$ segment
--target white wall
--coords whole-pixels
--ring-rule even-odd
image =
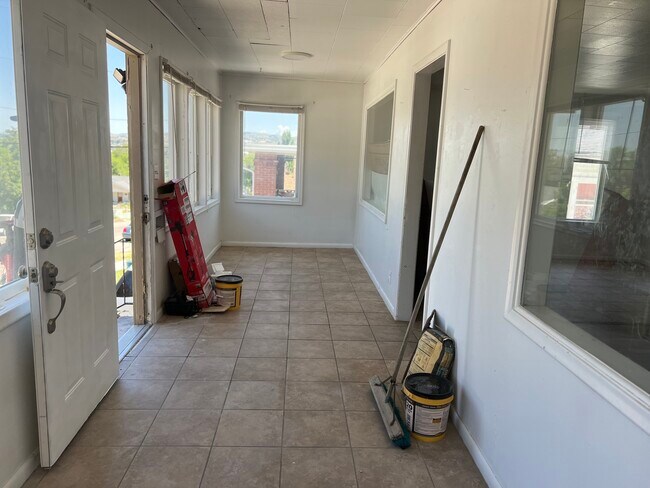
[[[4,311],[7,315],[0,319],[0,487],[18,488],[35,467],[37,463],[38,438],[31,331],[28,298],[24,296],[8,306]]]
[[[485,124],[487,129],[436,268],[429,297],[446,328],[457,340],[457,361],[454,374],[460,430],[491,486],[513,487],[646,486],[650,477],[650,441],[647,433],[637,425],[649,422],[650,412],[641,410],[636,424],[505,318],[509,274],[517,217],[523,205],[525,180],[543,62],[547,13],[555,8],[552,0],[477,2],[473,0],[443,0],[368,81],[364,90],[365,104],[398,80],[387,224],[362,207],[358,208],[355,244],[390,304],[396,304],[406,178],[413,89],[413,66],[451,39],[448,76],[439,165],[435,232],[439,231],[478,125]]]
[[[223,216],[222,233],[224,243],[279,243],[309,245],[351,245],[353,240],[358,175],[357,168],[360,141],[362,84],[291,80],[259,76],[224,74],[222,78],[223,107],[222,114],[222,194]],[[238,101],[294,105],[305,105],[305,115],[303,204],[299,206],[240,203],[234,202],[237,195],[239,155],[239,120]]]
[[[144,134],[151,179],[147,192],[153,199],[158,182],[153,180],[156,169],[162,174],[162,142],[160,56],[165,57],[178,68],[189,73],[202,86],[219,96],[219,81],[216,67],[210,62],[161,15],[148,1],[116,0],[93,0],[92,5],[97,16],[105,20],[106,28],[145,53],[145,70],[147,100]],[[8,316],[4,309],[0,318],[0,487],[19,487],[33,469],[35,460],[34,451],[38,448],[31,334],[31,323],[27,304],[23,304]],[[168,252],[165,245],[153,244],[154,279],[152,292],[154,296],[153,320],[164,298],[168,295],[170,283],[167,267]],[[220,242],[219,229],[220,205],[216,205],[197,216],[197,223],[206,254],[211,252]],[[153,228],[149,238],[154,242]]]

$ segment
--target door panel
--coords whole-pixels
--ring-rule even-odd
[[[115,277],[113,251],[111,172],[109,139],[107,79],[99,68],[106,65],[105,26],[93,13],[76,0],[30,0],[22,2],[23,42],[31,184],[31,201],[26,201],[28,231],[36,234],[37,247],[28,253],[29,266],[42,274],[42,266],[47,260],[58,267],[57,289],[65,294],[66,302],[53,331],[48,330],[48,320],[56,316],[61,306],[60,296],[44,291],[44,276],[30,286],[35,350],[41,461],[42,466],[52,466],[116,379],[118,373],[117,330],[115,307]],[[42,228],[50,229],[54,238],[53,244],[45,248],[39,246],[38,234]]]
[[[84,134],[83,132],[85,155],[85,159],[87,163],[88,177],[88,186],[87,184],[89,203],[89,226],[87,230],[91,232],[103,225],[103,209],[100,201],[92,197],[98,194],[105,183],[102,176],[102,170],[101,166],[103,162],[100,149],[100,138],[99,109],[97,105],[88,101],[83,101],[83,108]]]

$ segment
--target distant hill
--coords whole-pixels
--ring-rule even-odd
[[[124,133],[117,134],[111,133],[110,138],[110,143],[111,147],[117,147],[122,146],[127,147],[128,145],[128,134]]]
[[[249,143],[258,144],[272,144],[274,145],[281,144],[281,138],[280,134],[274,134],[254,132],[244,132],[244,141]]]

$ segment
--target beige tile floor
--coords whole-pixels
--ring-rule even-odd
[[[446,488],[481,487],[486,485],[453,426],[445,440],[436,444],[415,443],[408,451],[390,446],[366,381],[374,374],[386,375],[397,354],[405,324],[394,322],[357,257],[349,250],[222,248],[214,259],[245,277],[242,311],[190,319],[166,318],[123,360],[121,377],[51,471],[38,470],[25,486],[32,487],[279,487],[387,487],[402,486]]]

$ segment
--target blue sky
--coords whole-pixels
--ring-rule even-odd
[[[289,128],[293,136],[297,135],[298,116],[295,114],[287,114],[268,112],[245,112],[245,132],[255,132],[273,134],[278,134],[283,132],[282,128]]]
[[[125,92],[113,76],[114,68],[125,69],[126,60],[123,52],[111,45],[107,43],[107,70],[109,98],[110,130],[112,134],[125,134],[128,132],[127,109],[127,101]]]
[[[0,0],[0,132],[12,127],[16,127],[16,123],[10,120],[11,117],[16,115],[16,102],[12,44],[10,10],[9,0]]]

